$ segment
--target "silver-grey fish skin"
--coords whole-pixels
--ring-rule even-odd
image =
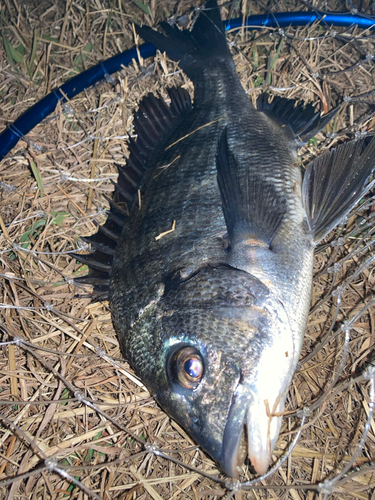
[[[279,430],[281,420],[275,417],[271,436],[266,406],[275,411],[283,411],[285,397],[300,354],[309,309],[312,280],[313,247],[307,230],[306,217],[301,198],[301,174],[293,135],[252,105],[239,80],[232,59],[210,60],[201,69],[201,78],[195,85],[194,107],[170,139],[167,147],[150,165],[141,190],[141,209],[136,207],[129,226],[119,241],[111,274],[110,299],[114,324],[126,356],[142,380],[165,410],[183,426],[232,475],[236,475],[236,464],[228,465],[223,443],[231,409],[246,404],[256,409],[238,417],[240,433],[246,420],[255,442],[263,439],[263,444],[249,443],[249,455],[256,470],[265,473]],[[272,250],[257,238],[239,239],[229,251],[226,247],[227,233],[217,175],[216,156],[219,138],[227,127],[229,149],[236,157],[240,179],[259,177],[286,202],[286,212],[272,242]],[[202,353],[205,363],[204,378],[196,390],[186,391],[170,380],[166,366],[175,346],[193,345]],[[259,437],[264,430],[257,429],[258,420],[266,422],[266,437]],[[273,386],[270,397],[263,386]],[[175,230],[157,238],[171,229],[174,220]],[[277,397],[272,392],[278,384]],[[267,449],[259,453],[258,446]],[[230,445],[239,450],[238,443]],[[276,204],[275,211],[283,209]]]

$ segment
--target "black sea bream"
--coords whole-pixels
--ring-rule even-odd
[[[314,246],[342,219],[362,196],[375,163],[375,142],[349,142],[322,156],[308,166],[303,181],[296,151],[328,123],[335,111],[322,117],[313,107],[278,97],[260,96],[256,110],[242,87],[229,51],[216,1],[209,0],[190,31],[163,23],[164,35],[146,27],[138,28],[138,33],[180,64],[195,85],[194,104],[185,89],[170,89],[170,105],[152,94],[143,99],[135,116],[134,125],[138,140],[129,142],[130,155],[126,167],[119,167],[119,177],[107,222],[95,235],[85,239],[92,244],[92,254],[75,256],[90,266],[89,276],[79,281],[93,284],[98,293],[109,298],[115,328],[125,356],[158,402],[221,466],[228,475],[236,477],[247,454],[258,474],[266,473],[279,433],[282,417],[271,415],[283,412],[286,397],[300,354],[310,303]]]

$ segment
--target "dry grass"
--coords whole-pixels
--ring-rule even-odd
[[[223,478],[215,464],[159,408],[122,358],[107,304],[76,297],[77,291],[70,279],[87,271],[66,253],[80,246],[79,236],[95,232],[93,221],[104,222],[107,203],[102,195],[112,192],[111,179],[116,179],[115,161],[123,163],[127,151],[126,138],[132,131],[132,111],[146,92],[164,92],[166,86],[185,84],[192,91],[191,83],[165,55],[158,54],[156,60],[132,65],[115,75],[116,81],[91,87],[48,117],[11,151],[10,155],[0,165],[0,244],[3,348],[0,353],[0,398],[2,426],[0,430],[0,481],[12,477],[10,484],[1,483],[0,499],[37,499],[88,498],[88,493],[43,465],[46,458],[56,459],[59,467],[70,466],[69,473],[102,499],[217,499],[226,495],[224,485],[202,476],[200,472]],[[367,206],[317,249],[313,307],[304,347],[305,355],[331,330],[338,332],[343,321],[354,319],[345,367],[334,390],[310,419],[291,457],[273,476],[262,482],[263,489],[235,493],[235,499],[314,499],[317,493],[303,489],[282,490],[283,485],[310,485],[340,471],[356,450],[369,412],[369,381],[352,382],[374,358],[374,308],[362,309],[374,297],[374,267],[362,265],[371,255],[373,206]],[[166,18],[192,12],[191,0],[146,1],[147,15],[137,2],[104,0],[28,1],[5,0],[0,6],[0,101],[0,131],[47,93],[81,71],[135,44],[131,21],[155,24]],[[275,32],[241,32],[230,35],[239,76],[254,101],[264,87],[280,95],[317,102],[327,111],[347,96],[359,96],[375,90],[374,62],[365,57],[375,53],[374,40],[359,30],[335,29],[349,35],[347,41],[327,35],[330,27],[288,29],[293,38],[282,38]],[[339,333],[308,362],[301,365],[290,390],[288,412],[312,403],[327,390],[342,357],[343,333]],[[343,106],[330,128],[331,136],[324,133],[302,151],[303,164],[353,134],[372,130],[375,122],[373,94]],[[361,468],[338,484],[332,498],[373,500],[375,440],[375,424],[372,420],[365,446],[355,464]],[[252,12],[300,10],[305,6],[297,0],[257,3],[232,1],[225,3],[222,16],[239,17],[242,8]],[[198,469],[195,473],[173,462],[146,452],[131,435],[159,446],[171,456]],[[279,456],[293,437],[299,418],[285,418],[275,457]],[[329,10],[343,10],[343,1],[328,0]],[[370,1],[363,0],[357,7],[371,14]],[[81,393],[104,413],[83,404]],[[23,337],[24,344],[6,344],[16,337]],[[341,246],[331,246],[330,241],[343,237]],[[242,480],[253,478],[245,467]],[[320,1],[312,0],[315,7],[325,7]],[[355,231],[361,220],[369,222]]]

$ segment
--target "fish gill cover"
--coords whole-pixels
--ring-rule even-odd
[[[276,472],[260,484],[244,484],[243,490],[260,487],[267,491],[238,492],[239,485],[230,481],[176,423],[168,418],[158,407],[123,358],[113,329],[107,304],[77,296],[71,280],[87,273],[87,268],[68,256],[83,247],[78,236],[95,233],[97,223],[103,224],[112,184],[116,177],[115,162],[124,165],[128,138],[138,132],[132,128],[133,111],[150,91],[169,102],[168,87],[183,86],[194,97],[193,86],[176,64],[161,53],[155,60],[125,69],[113,81],[89,90],[60,109],[22,142],[2,164],[1,189],[3,320],[2,444],[3,448],[2,477],[5,498],[78,495],[80,491],[101,498],[218,498],[224,495],[251,498],[282,494],[282,489],[293,487],[292,498],[310,498],[317,489],[322,495],[367,497],[372,485],[373,428],[369,427],[374,394],[371,386],[373,277],[372,272],[373,213],[371,192],[354,212],[316,248],[314,264],[315,272],[311,312],[300,363],[290,391],[280,437],[273,454]],[[373,43],[369,33],[330,28],[323,24],[303,29],[272,30],[251,34],[244,30],[229,36],[238,73],[253,105],[264,93],[316,103],[325,113],[344,102],[333,121],[300,151],[303,168],[319,154],[357,137],[371,136],[374,116],[372,111]],[[5,119],[10,121],[34,98],[99,59],[119,50],[119,43],[133,45],[134,30],[123,18],[150,25],[171,17],[184,27],[200,13],[187,5],[163,4],[168,13],[153,4],[136,2],[123,11],[110,11],[92,5],[84,15],[79,3],[56,4],[50,12],[38,5],[28,18],[11,6],[5,7],[3,94]],[[230,4],[222,8],[223,18],[249,13],[250,6]],[[280,467],[276,461],[299,434],[302,417],[306,419],[297,444],[288,460]],[[249,462],[245,462],[240,479],[244,482],[255,478]],[[221,159],[235,162],[223,143]],[[312,210],[311,226],[321,221],[321,213]],[[28,26],[29,18],[39,27],[40,35]],[[370,5],[362,4],[363,13],[371,15]],[[41,63],[44,56],[51,72],[47,73]],[[289,10],[291,5],[278,5],[276,10]],[[22,40],[13,35],[22,26]],[[364,449],[358,446],[367,431]],[[86,286],[78,294],[91,294]],[[137,196],[137,210],[143,200]],[[327,7],[339,10],[334,2]],[[65,64],[69,53],[71,65]]]

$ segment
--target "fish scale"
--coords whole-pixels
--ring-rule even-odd
[[[266,473],[279,434],[286,395],[299,359],[310,303],[314,245],[340,222],[362,197],[375,164],[375,140],[352,142],[342,145],[308,165],[303,182],[296,151],[327,124],[338,108],[322,116],[312,106],[278,97],[270,101],[268,95],[260,95],[256,110],[241,86],[229,51],[216,2],[209,0],[190,31],[182,31],[165,23],[161,24],[166,36],[147,27],[137,28],[140,35],[176,60],[194,84],[194,105],[184,89],[169,89],[171,105],[152,95],[145,97],[135,115],[134,125],[138,141],[130,143],[130,155],[125,168],[120,167],[109,219],[92,239],[94,252],[87,256],[74,255],[90,266],[89,276],[78,281],[94,284],[101,294],[108,293],[115,328],[124,354],[160,405],[217,461],[229,476],[238,477],[245,459],[244,444],[247,439],[247,453],[255,472]],[[138,189],[142,192],[140,207],[138,203]]]

